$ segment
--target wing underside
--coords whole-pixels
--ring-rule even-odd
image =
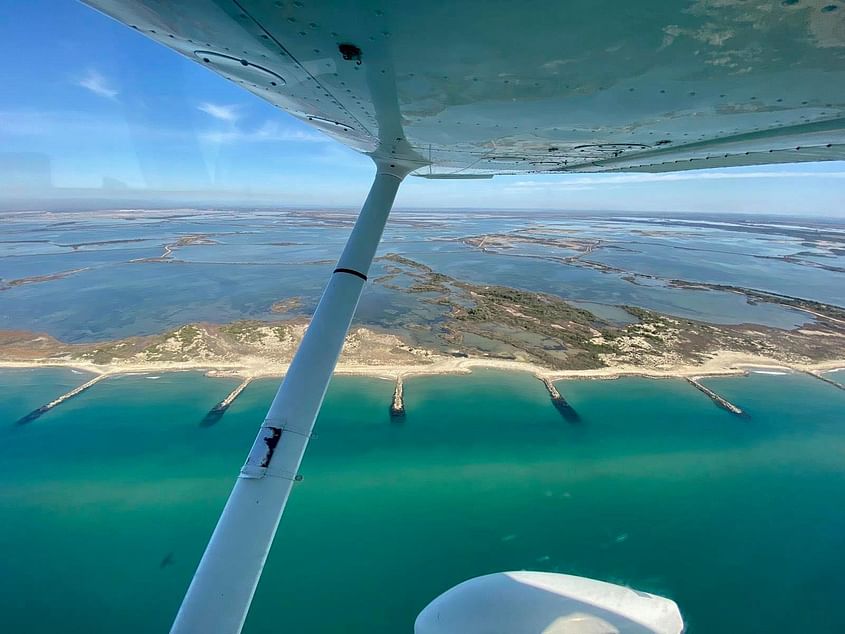
[[[654,0],[624,4],[617,0],[428,2],[213,0],[160,1],[86,0],[90,4],[354,148],[380,158],[394,158],[418,166],[417,176],[457,178],[507,173],[662,171],[772,163],[845,159],[845,7],[828,0]]]

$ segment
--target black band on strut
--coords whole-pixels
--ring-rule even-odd
[[[352,269],[344,268],[336,268],[332,273],[346,273],[354,275],[360,278],[365,281],[367,281],[367,276],[364,274]]]

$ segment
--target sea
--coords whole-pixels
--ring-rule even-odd
[[[753,374],[744,378],[709,378],[704,383],[743,407],[748,417],[731,415],[681,380],[635,378],[561,381],[557,385],[581,417],[575,424],[561,418],[540,381],[518,373],[476,371],[467,377],[415,377],[406,382],[407,416],[399,423],[388,414],[392,383],[374,378],[335,377],[273,548],[246,625],[246,633],[305,632],[410,633],[416,614],[434,597],[463,580],[494,571],[530,569],[588,576],[667,596],[678,602],[691,632],[783,633],[845,631],[845,615],[838,607],[845,592],[845,393],[806,375]],[[9,424],[61,390],[81,383],[85,377],[67,370],[41,369],[0,372],[0,530],[0,632],[166,632],[277,385],[270,379],[253,382],[214,427],[200,427],[202,416],[236,384],[190,372],[112,377],[25,426]]]
[[[564,380],[556,385],[579,415],[577,423],[562,418],[541,382],[521,373],[478,370],[467,376],[411,377],[405,384],[406,416],[398,420],[389,416],[393,383],[375,378],[337,377],[333,380],[245,626],[245,633],[411,633],[416,614],[436,596],[463,580],[495,571],[527,569],[581,575],[667,596],[678,603],[690,633],[845,633],[845,404],[845,392],[805,374],[765,370],[740,377],[702,379],[703,383],[745,410],[736,417],[680,379]],[[0,632],[158,632],[167,631],[278,383],[273,378],[253,381],[214,426],[201,426],[202,419],[238,382],[189,372],[113,376],[23,426],[19,418],[91,377],[76,370],[41,368],[0,370]],[[754,322],[793,328],[810,317],[779,305],[746,302],[739,294],[675,289],[669,278],[743,285],[842,304],[840,228],[732,220],[728,225],[675,218],[574,220],[552,228],[501,217],[446,218],[418,215],[389,233],[385,249],[402,252],[453,276],[544,290],[610,313],[625,303],[703,319],[718,310],[724,323]],[[17,220],[0,251],[3,281],[80,269],[77,273],[10,286],[0,293],[0,327],[42,331],[71,342],[157,332],[196,319],[271,318],[270,304],[286,294],[301,295],[307,312],[340,238],[315,246],[320,229],[303,221],[285,234],[281,224],[244,213],[234,234],[220,215],[154,221],[139,213],[123,219],[89,217]],[[537,259],[523,246],[501,252],[475,252],[458,238],[491,229],[501,231],[604,233],[591,258],[637,273],[633,284],[621,274]],[[369,289],[362,303],[366,322],[404,308],[397,298]],[[183,246],[172,261],[148,261],[182,233],[213,233],[216,244]],[[349,226],[322,218],[328,236],[341,236]],[[256,236],[263,221],[280,235]],[[141,233],[147,243],[114,242]],[[403,243],[402,233],[419,236],[414,244]],[[633,226],[641,232],[621,249]],[[294,275],[303,262],[309,275]]]

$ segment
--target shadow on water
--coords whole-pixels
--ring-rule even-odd
[[[229,406],[222,403],[218,403],[206,414],[200,423],[199,427],[212,427],[220,421],[227,410]]]
[[[46,405],[38,408],[27,414],[16,421],[15,425],[20,426],[25,425],[39,418],[43,414],[47,412],[50,408]]]
[[[161,569],[174,565],[174,552],[169,552],[164,556],[160,562],[159,567]]]
[[[557,397],[552,397],[551,400],[553,404],[564,420],[573,424],[581,423],[581,417],[573,407],[561,396]]]

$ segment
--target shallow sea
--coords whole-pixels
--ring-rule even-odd
[[[397,425],[387,414],[392,384],[374,379],[343,377],[334,379],[302,468],[304,479],[294,490],[247,623],[246,633],[411,632],[415,615],[431,598],[466,578],[498,570],[535,569],[585,575],[663,594],[678,601],[691,633],[832,633],[844,631],[845,555],[845,393],[808,376],[755,374],[744,378],[707,379],[706,384],[746,409],[749,418],[733,417],[681,380],[564,381],[557,384],[581,416],[579,425],[565,422],[552,406],[542,384],[529,376],[486,371],[463,377],[419,377],[406,382],[407,418]],[[271,379],[252,383],[215,427],[200,428],[201,417],[236,384],[191,373],[112,377],[27,425],[15,427],[14,420],[86,378],[63,369],[0,372],[0,632],[166,632],[275,388]]]

